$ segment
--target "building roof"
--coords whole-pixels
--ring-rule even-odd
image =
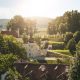
[[[19,37],[17,32],[15,31],[1,31],[1,34],[6,35],[11,35],[17,38]]]
[[[18,72],[22,74],[21,75],[29,77],[31,80],[42,80],[43,78],[43,77],[47,79],[45,80],[67,80],[67,74],[66,70],[68,65],[58,64],[41,64],[43,63],[38,64],[24,63],[15,63],[14,66],[15,66],[17,71],[20,71]]]

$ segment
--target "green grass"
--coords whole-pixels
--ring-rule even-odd
[[[56,52],[67,55],[72,56],[69,50],[53,50],[51,51]]]
[[[53,54],[53,55],[61,57],[72,57],[71,52],[70,54],[69,50],[48,50],[48,52],[52,52]]]
[[[47,62],[47,64],[57,64],[57,60],[46,60]]]
[[[64,44],[64,42],[58,42],[52,41],[48,41],[49,44]]]

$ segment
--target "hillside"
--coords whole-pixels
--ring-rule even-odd
[[[47,29],[48,25],[48,24],[52,19],[51,18],[39,17],[29,17],[25,19],[27,19],[36,20],[36,24],[37,22],[36,26],[39,32],[40,31],[45,31]],[[6,27],[7,22],[8,24],[9,19],[0,19],[0,26],[4,26],[0,28],[2,28],[5,29]]]
[[[0,19],[0,29],[6,29],[6,25],[9,21],[9,19]]]

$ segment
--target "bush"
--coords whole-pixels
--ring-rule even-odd
[[[51,46],[52,44],[52,49],[55,49],[53,50],[58,49],[64,49],[65,47],[64,42],[54,42],[50,41],[48,42]]]
[[[41,37],[35,37],[34,40],[40,47],[41,44]]]
[[[69,40],[73,38],[73,33],[69,32],[66,32],[64,39],[64,42],[67,44]]]
[[[70,39],[67,45],[67,47],[71,53],[73,56],[76,50],[76,43],[73,37],[72,39]]]
[[[80,80],[80,47],[77,51],[76,56],[73,62],[74,63],[70,65],[69,76],[69,80]]]
[[[77,44],[79,42],[80,38],[80,31],[76,31],[74,34],[74,39],[76,42]]]
[[[27,43],[28,41],[28,37],[25,35],[24,34],[22,38],[24,43]]]
[[[26,50],[22,47],[22,43],[21,43],[16,40],[17,39],[12,36],[6,36],[0,35],[0,53],[3,54],[14,54],[18,56],[19,58],[23,58],[27,56],[25,56]]]

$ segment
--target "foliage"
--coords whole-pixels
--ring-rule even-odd
[[[65,12],[63,16],[58,17],[55,19],[50,22],[52,23],[49,23],[48,28],[48,33],[50,34],[54,34],[54,32],[57,33],[57,32],[62,33],[69,32],[73,32],[73,33],[78,30],[80,30],[80,26],[79,28],[80,24],[80,13],[76,10],[71,10],[73,11],[69,11]]]
[[[77,51],[80,51],[80,40],[76,46],[77,48]]]
[[[15,31],[19,30],[20,34],[22,35],[24,32],[28,35],[32,36],[34,32],[35,33],[37,31],[36,28],[36,21],[34,20],[28,20],[30,19],[25,20],[22,16],[18,15],[15,16],[8,22],[7,27],[8,30]]]
[[[18,72],[14,67],[15,66],[13,66],[15,61],[18,59],[16,55],[11,54],[7,54],[3,55],[5,54],[0,54],[0,75],[5,73],[6,72],[7,73],[6,78],[6,80],[14,80],[20,78],[21,78],[21,76]]]
[[[80,14],[77,10],[73,11],[73,9],[70,13],[70,11],[65,12],[64,16],[66,20],[67,23],[68,31],[73,32],[74,32],[78,30],[80,30],[79,25],[80,27],[80,21],[79,23],[80,18]],[[67,18],[68,19],[66,19],[66,18]]]
[[[64,42],[59,42],[49,41],[49,44],[52,45],[52,49],[64,49],[64,45],[65,47]]]
[[[65,23],[60,23],[58,31],[62,34],[63,34],[67,31],[67,27]]]
[[[74,34],[74,38],[77,44],[79,42],[80,38],[80,31],[76,31]]]
[[[45,41],[44,45],[44,49],[47,49],[48,47],[48,41]]]
[[[18,80],[22,77],[16,69],[14,67],[13,69],[9,68],[8,72],[6,73],[8,73],[6,77],[6,80],[13,80],[17,79]]]
[[[28,42],[28,38],[25,33],[24,35],[23,33],[23,37],[22,38],[24,43],[27,43]]]
[[[73,38],[73,33],[69,32],[66,32],[65,36],[64,37],[64,42],[67,44],[69,40]]]
[[[77,46],[77,50],[75,58],[73,64],[71,64],[69,72],[69,80],[80,80],[80,42]]]
[[[0,53],[5,53],[3,54],[8,53],[7,49],[7,45],[6,45],[3,37],[0,33]]]
[[[76,50],[76,43],[73,37],[72,39],[70,39],[67,45],[67,47],[72,54],[74,55],[74,54]]]
[[[41,44],[41,37],[35,37],[34,40],[40,47]]]
[[[24,21],[23,17],[22,17],[18,15],[15,15],[17,16],[13,16],[15,17],[13,18],[8,22],[7,27],[8,31],[10,28],[11,31],[15,31],[19,29],[21,35],[23,33],[24,29],[25,22]]]
[[[48,34],[52,35],[53,33],[56,34],[56,30],[55,26],[51,21],[48,25],[48,31],[47,29]]]
[[[36,34],[37,30],[36,25],[36,21],[35,20],[27,19],[25,22],[25,32],[28,36],[29,34],[31,38],[35,32]]]
[[[7,71],[10,67],[11,68],[15,60],[16,61],[17,60],[17,56],[12,54],[4,54],[6,55],[0,54],[0,73],[3,72]]]
[[[4,36],[0,35],[0,42],[1,46],[0,44],[0,50],[1,54],[11,54],[11,53],[16,55],[20,58],[24,58],[26,56],[24,56],[26,52],[27,51],[23,48],[21,43],[17,41],[14,37],[10,36]]]

